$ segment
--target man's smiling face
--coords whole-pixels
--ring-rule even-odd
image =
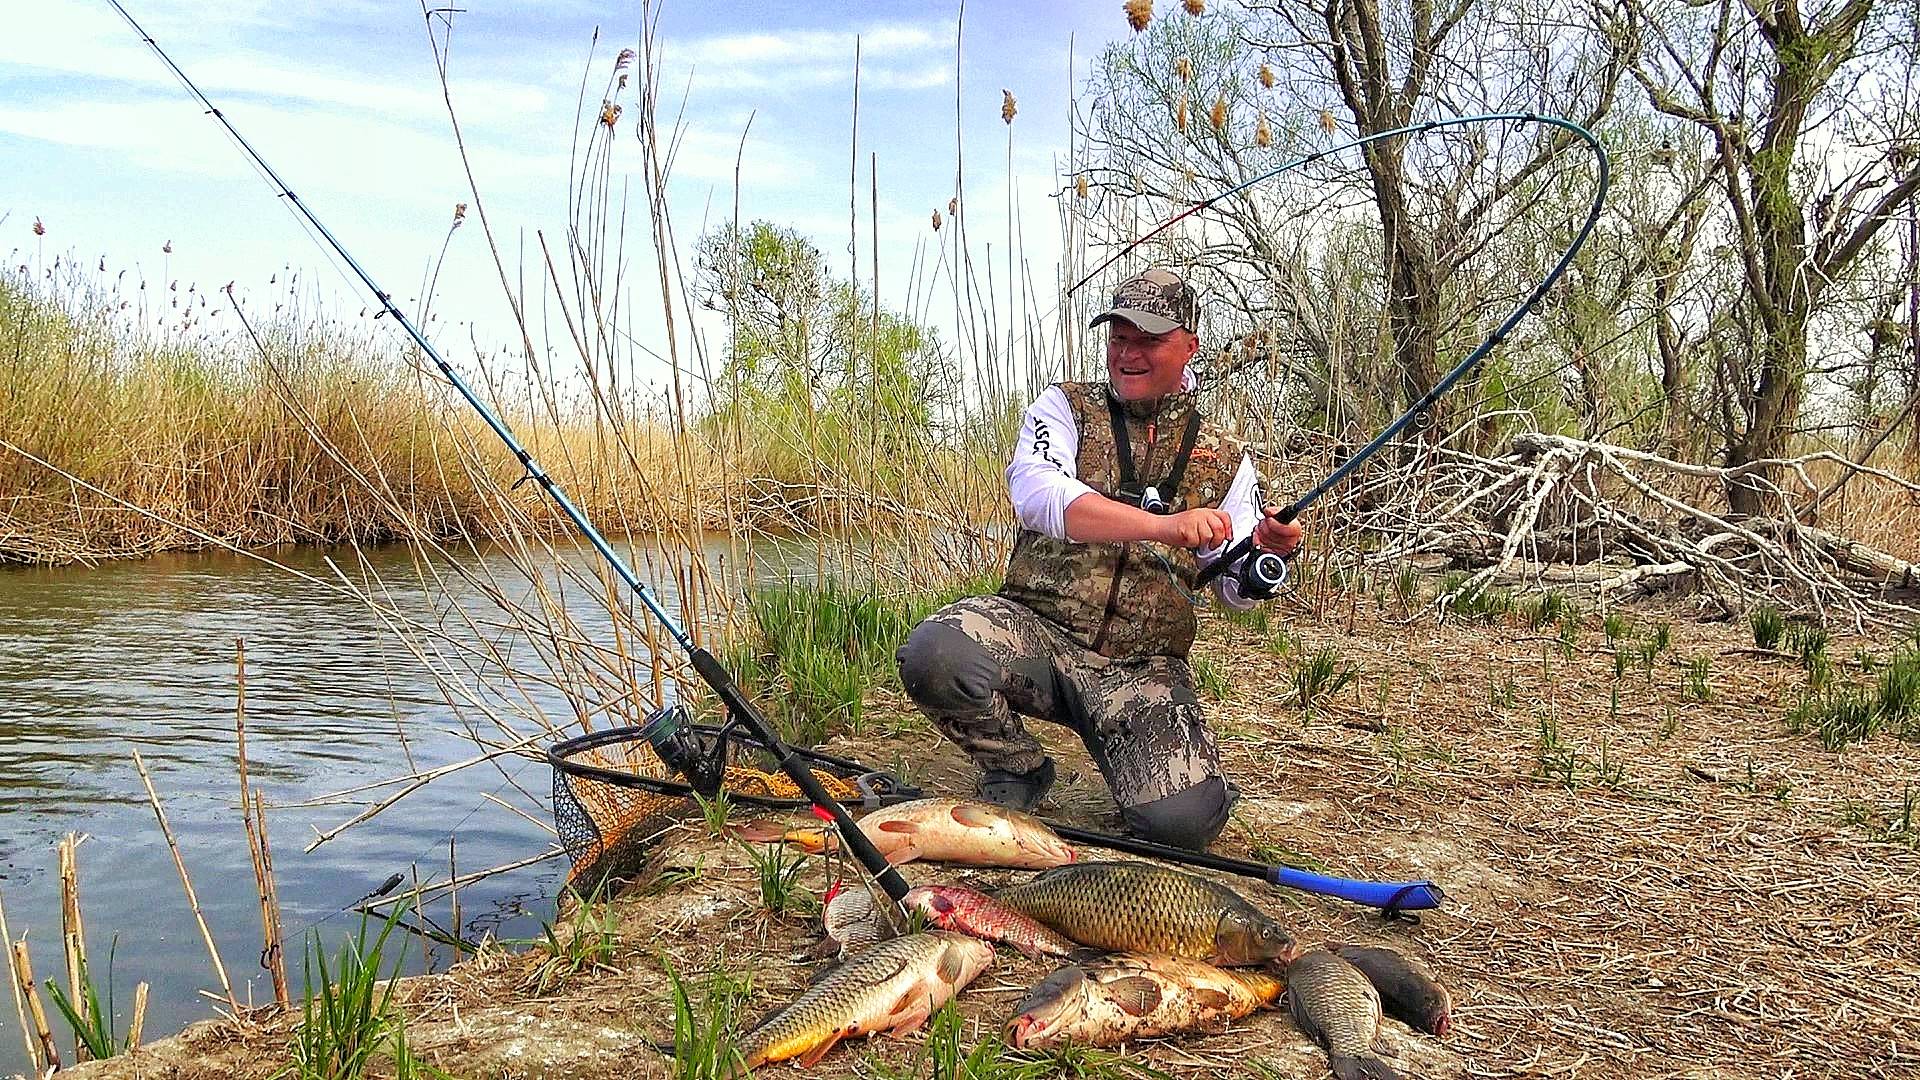
[[[1180,390],[1185,367],[1198,350],[1198,337],[1186,328],[1177,327],[1163,334],[1150,334],[1123,318],[1111,318],[1108,322],[1107,365],[1110,382],[1117,397],[1124,401],[1147,401],[1167,396]]]

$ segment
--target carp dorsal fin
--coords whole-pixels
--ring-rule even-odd
[[[1001,815],[991,808],[970,803],[960,803],[955,805],[951,811],[952,819],[963,826],[975,828],[990,828],[1001,819]]]
[[[1138,1017],[1151,1013],[1159,1006],[1162,996],[1159,984],[1152,979],[1141,976],[1128,976],[1105,983],[1103,988],[1115,1004],[1130,1015]]]

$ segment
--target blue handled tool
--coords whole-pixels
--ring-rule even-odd
[[[1445,892],[1433,881],[1377,882],[1342,878],[1277,865],[1271,866],[1200,851],[1191,851],[1132,837],[1107,834],[1049,821],[1045,823],[1064,839],[1082,844],[1170,861],[1261,880],[1273,884],[1379,908],[1385,917],[1396,917],[1405,912],[1437,909],[1445,901]]]

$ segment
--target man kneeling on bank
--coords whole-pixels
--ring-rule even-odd
[[[1052,384],[1029,407],[1006,475],[1020,528],[999,594],[966,598],[931,615],[914,629],[897,655],[905,689],[941,734],[968,752],[983,772],[979,793],[995,803],[1029,810],[1040,802],[1055,779],[1055,765],[1020,720],[1021,715],[1068,725],[1080,735],[1112,793],[1128,830],[1143,838],[1195,850],[1206,848],[1224,828],[1234,792],[1221,773],[1215,738],[1202,716],[1187,659],[1195,634],[1195,577],[1229,546],[1251,534],[1258,549],[1288,558],[1298,549],[1303,531],[1260,510],[1257,473],[1246,449],[1199,413],[1189,363],[1199,350],[1196,293],[1170,270],[1151,270],[1119,287],[1110,309],[1092,321],[1107,326],[1107,381]],[[1272,595],[1279,582],[1236,566],[1216,578],[1216,594],[1229,605],[1243,610]]]

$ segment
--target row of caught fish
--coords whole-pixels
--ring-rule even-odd
[[[1444,988],[1405,958],[1385,948],[1300,951],[1285,929],[1230,889],[1203,877],[1148,863],[1108,862],[1065,865],[992,895],[948,884],[910,890],[904,904],[938,930],[885,941],[890,929],[864,888],[831,891],[824,911],[829,955],[855,955],[745,1037],[742,1048],[749,1066],[793,1057],[810,1064],[839,1040],[855,1035],[911,1030],[973,978],[991,960],[991,940],[1029,954],[1077,959],[1038,984],[1008,1023],[1007,1040],[1016,1047],[1048,1047],[1067,1042],[1110,1046],[1135,1038],[1218,1029],[1285,995],[1300,1027],[1324,1047],[1341,1079],[1395,1075],[1371,1053],[1384,992],[1390,1011],[1427,1032],[1445,1034],[1450,1007]],[[1215,965],[1260,967],[1256,971],[1230,971]],[[1089,959],[1101,950],[1118,954]]]

